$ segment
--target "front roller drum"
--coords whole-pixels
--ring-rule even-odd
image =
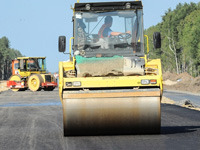
[[[21,82],[21,77],[18,75],[12,75],[9,79],[9,81]],[[20,90],[20,88],[11,88],[12,91],[16,92]]]
[[[160,97],[143,97],[132,97],[110,98],[89,98],[67,99],[63,99],[63,112],[64,132],[64,136],[71,135],[90,135],[113,134],[149,134],[156,133],[156,134],[160,132],[161,121],[160,106]]]

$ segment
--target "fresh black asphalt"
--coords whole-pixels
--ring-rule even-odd
[[[187,149],[196,150],[200,149],[200,112],[198,111],[192,110],[174,105],[162,104],[161,107],[161,119],[162,117],[161,126],[161,134],[153,135],[118,135],[86,136],[79,136],[63,137],[62,112],[62,106],[60,102],[57,89],[52,92],[43,91],[37,92],[26,91],[18,92],[7,91],[0,94],[0,150],[26,150],[30,149],[37,150],[106,150],[131,150],[135,149],[150,150],[172,150],[174,149],[183,150]]]

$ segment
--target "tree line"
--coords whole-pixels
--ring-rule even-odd
[[[200,75],[200,2],[198,3],[192,3],[188,4],[186,3],[182,4],[178,4],[174,10],[169,9],[162,17],[162,21],[155,26],[153,26],[145,30],[145,34],[149,35],[149,39],[150,47],[151,51],[149,55],[150,58],[161,58],[162,62],[163,70],[166,71],[175,72],[178,74],[183,72],[187,72],[191,75],[195,77]],[[162,46],[160,49],[154,50],[153,45],[153,33],[157,31],[161,33],[162,39]]]
[[[22,56],[22,53],[21,55],[20,51],[10,48],[10,43],[7,37],[3,37],[1,38],[0,39],[0,80],[7,80],[12,74],[12,68],[11,63],[12,65],[12,60],[18,57]]]

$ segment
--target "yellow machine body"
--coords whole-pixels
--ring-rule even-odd
[[[64,135],[79,135],[114,134],[123,134],[146,133],[160,133],[161,119],[160,103],[163,91],[162,78],[162,71],[160,59],[148,59],[147,55],[149,51],[148,42],[147,44],[147,54],[137,58],[144,60],[144,74],[140,75],[137,74],[133,75],[115,75],[109,74],[105,76],[83,76],[81,77],[77,76],[79,67],[75,55],[71,57],[71,42],[72,38],[76,44],[76,35],[70,39],[70,60],[65,62],[59,62],[59,94],[63,107],[63,121]],[[98,10],[104,4],[88,3],[76,3],[74,10],[74,17],[81,18],[78,13],[87,8],[89,12],[90,7]],[[110,5],[118,5],[116,9],[118,9],[120,4],[122,5],[126,4],[122,9],[130,4],[137,6],[141,11],[142,7],[141,2],[125,3],[118,3],[105,3],[104,9]],[[141,37],[137,40],[139,44],[143,37]],[[95,21],[94,17],[93,15],[92,22]],[[98,58],[100,52],[95,56]],[[90,21],[87,17],[87,15],[85,20]],[[61,40],[61,47],[64,40]],[[148,40],[148,36],[144,35]],[[75,25],[73,30],[76,30]],[[125,15],[122,12],[121,15]],[[132,52],[131,55],[136,52]]]
[[[160,94],[162,95],[163,87],[162,80],[162,72],[161,63],[160,59],[147,60],[145,66],[146,64],[146,68],[150,68],[155,71],[148,74],[149,75],[139,76],[118,76],[98,77],[92,77],[84,78],[86,77],[78,78],[64,78],[63,72],[73,70],[75,70],[75,59],[73,56],[73,61],[63,62],[59,62],[59,95],[62,102],[63,96],[63,91],[64,89],[79,88],[97,88],[102,87],[100,88],[115,87],[147,87],[145,86],[152,87],[159,87],[160,89]],[[68,82],[77,82],[77,81],[81,82],[81,86],[76,87],[78,86],[67,87],[65,83]],[[141,84],[141,80],[146,80],[144,79],[151,80],[155,80],[158,82],[151,84],[145,85]]]

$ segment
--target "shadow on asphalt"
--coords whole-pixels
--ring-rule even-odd
[[[161,134],[171,134],[184,133],[193,132],[198,131],[196,130],[200,128],[200,126],[164,126],[166,127],[161,127]]]

